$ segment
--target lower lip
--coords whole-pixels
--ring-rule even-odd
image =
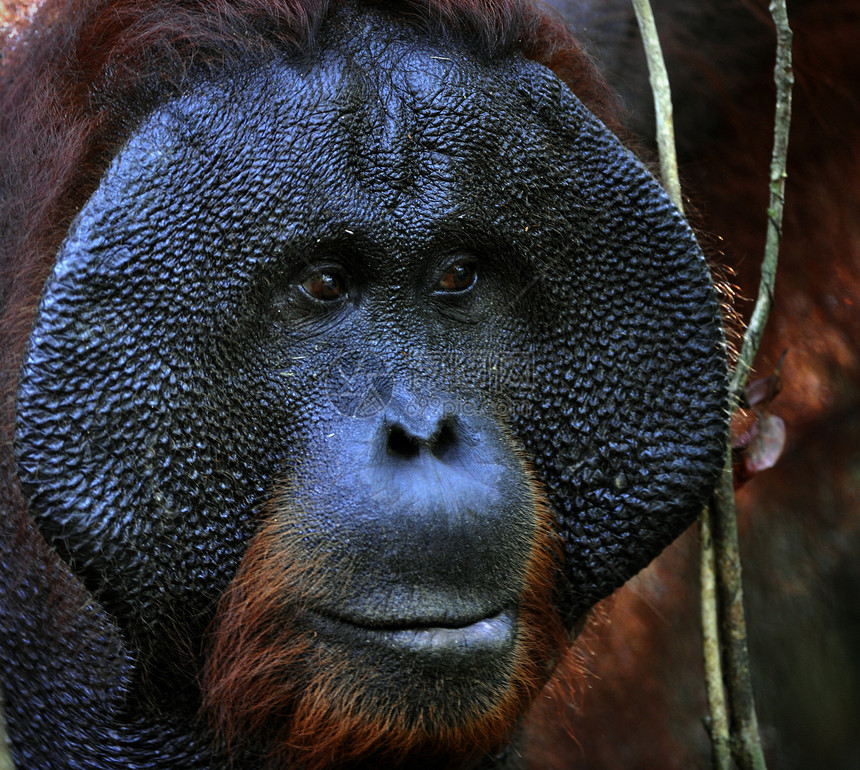
[[[367,627],[348,621],[314,613],[315,618],[330,629],[348,633],[366,643],[379,645],[404,651],[426,654],[459,652],[463,653],[501,651],[508,649],[512,646],[516,631],[515,613],[509,609],[472,623],[457,627],[432,626],[408,628],[381,628]]]

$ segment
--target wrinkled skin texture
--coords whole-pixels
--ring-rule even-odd
[[[158,106],[131,134],[70,229],[42,296],[19,381],[15,446],[18,479],[36,525],[106,612],[105,676],[122,685],[106,693],[98,718],[109,737],[62,750],[99,767],[207,767],[222,762],[195,716],[202,698],[197,686],[206,658],[217,605],[261,528],[301,571],[261,634],[304,652],[310,642],[326,648],[322,668],[334,668],[362,714],[380,713],[428,732],[420,751],[451,767],[461,744],[445,736],[507,705],[502,727],[472,729],[485,756],[462,755],[463,764],[489,764],[562,653],[530,614],[535,583],[546,582],[553,621],[570,633],[591,606],[643,567],[693,520],[719,472],[725,431],[725,362],[718,308],[705,262],[687,226],[648,173],[548,70],[514,55],[500,59],[438,42],[376,13],[346,11],[328,21],[313,55],[252,62],[194,82],[183,95]],[[44,760],[46,738],[26,722],[28,665],[13,661],[5,682],[15,757],[23,767]],[[236,758],[251,768],[272,751],[282,761],[329,767],[335,758],[286,753],[254,732],[237,738]],[[314,666],[298,661],[290,674],[314,683]],[[379,727],[379,746],[404,747]],[[300,713],[301,692],[283,708]]]
[[[856,768],[860,751],[860,620],[858,616],[860,531],[860,314],[856,305],[860,289],[860,141],[860,106],[855,85],[860,77],[860,13],[851,0],[792,0],[789,4],[795,78],[784,225],[774,304],[753,376],[770,376],[786,349],[781,392],[771,410],[786,421],[788,436],[785,453],[775,467],[755,477],[737,494],[753,685],[769,768]],[[692,530],[593,614],[602,620],[584,631],[577,648],[588,656],[591,686],[567,689],[565,710],[551,709],[533,720],[536,737],[530,759],[535,770],[608,767],[660,767],[682,769],[709,765],[710,745],[701,717],[706,713],[699,618],[697,537]],[[705,249],[734,271],[730,281],[738,286],[734,307],[747,318],[752,309],[765,237],[769,163],[773,139],[773,32],[765,0],[656,0],[653,4],[670,78],[687,210],[704,236]],[[582,3],[556,2],[620,89],[637,131],[653,135],[647,76],[631,4],[621,1]]]

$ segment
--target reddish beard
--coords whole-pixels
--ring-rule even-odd
[[[308,770],[355,766],[364,762],[392,767],[405,762],[411,769],[425,765],[466,768],[506,746],[528,707],[568,649],[568,637],[553,602],[559,566],[559,550],[551,513],[533,482],[535,532],[517,615],[517,632],[512,654],[497,661],[486,680],[431,670],[404,661],[397,672],[381,664],[372,650],[356,648],[316,633],[308,622],[308,608],[330,605],[333,592],[323,559],[308,554],[290,524],[298,519],[286,493],[276,493],[262,527],[251,544],[221,602],[212,626],[204,674],[204,713],[216,732],[221,749],[233,757],[251,756],[271,767],[299,767]]]

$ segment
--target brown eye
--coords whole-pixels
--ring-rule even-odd
[[[344,276],[335,271],[325,269],[313,274],[303,281],[300,285],[302,290],[313,299],[324,302],[331,302],[344,298],[347,293],[347,283]]]
[[[448,267],[441,279],[439,283],[439,290],[443,292],[462,292],[468,290],[475,284],[477,277],[477,267],[476,263],[469,261],[465,261],[456,263]]]

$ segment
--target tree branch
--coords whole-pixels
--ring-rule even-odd
[[[748,378],[753,361],[759,345],[772,304],[779,246],[781,241],[788,140],[791,117],[792,88],[794,81],[791,56],[792,34],[789,26],[785,0],[772,0],[769,7],[776,28],[777,48],[774,76],[776,88],[776,108],[773,147],[770,174],[770,195],[765,252],[761,270],[762,274],[754,311],[744,337],[741,353],[736,363],[731,385],[732,404],[736,409],[742,391]]]
[[[677,207],[683,212],[683,207],[675,147],[673,115],[670,86],[653,14],[649,0],[633,0],[633,6],[642,37],[649,73],[649,77],[655,105],[656,131],[661,171],[662,182],[668,194]]]
[[[702,596],[702,623],[705,649],[706,683],[711,716],[709,723],[715,768],[727,770],[731,765],[728,747],[742,770],[764,770],[765,762],[759,734],[749,667],[738,542],[731,451],[729,446],[723,471],[709,511],[704,511],[700,520]],[[730,383],[730,401],[732,413],[737,409],[772,306],[777,260],[781,235],[793,78],[791,60],[792,33],[789,27],[785,0],[771,0],[770,9],[777,32],[775,79],[777,93],[774,138],[770,177],[770,199],[765,252],[757,300]],[[632,0],[643,38],[655,102],[658,144],[664,185],[673,201],[680,207],[681,199],[674,145],[670,90],[649,0]],[[731,739],[728,730],[723,681],[728,686],[731,720]],[[721,671],[721,650],[725,658],[726,678]]]
[[[731,702],[732,748],[736,761],[745,770],[762,770],[766,766],[759,735],[749,668],[749,661],[742,601],[741,568],[737,542],[737,520],[731,471],[731,452],[729,448],[724,472],[714,498],[714,535],[717,552],[717,568],[722,608],[722,642],[726,660],[727,682]],[[781,239],[788,140],[790,124],[793,77],[791,58],[792,33],[789,26],[785,0],[771,0],[770,10],[776,28],[777,48],[774,76],[776,88],[776,109],[773,148],[770,173],[770,198],[765,251],[757,299],[731,382],[730,393],[732,408],[736,409],[745,386],[772,306],[778,254]]]
[[[731,770],[732,764],[726,699],[722,675],[719,623],[717,600],[715,555],[712,534],[711,511],[706,508],[699,518],[699,529],[701,553],[700,569],[702,629],[706,692],[710,716],[706,723],[712,746],[712,765],[715,770]]]

